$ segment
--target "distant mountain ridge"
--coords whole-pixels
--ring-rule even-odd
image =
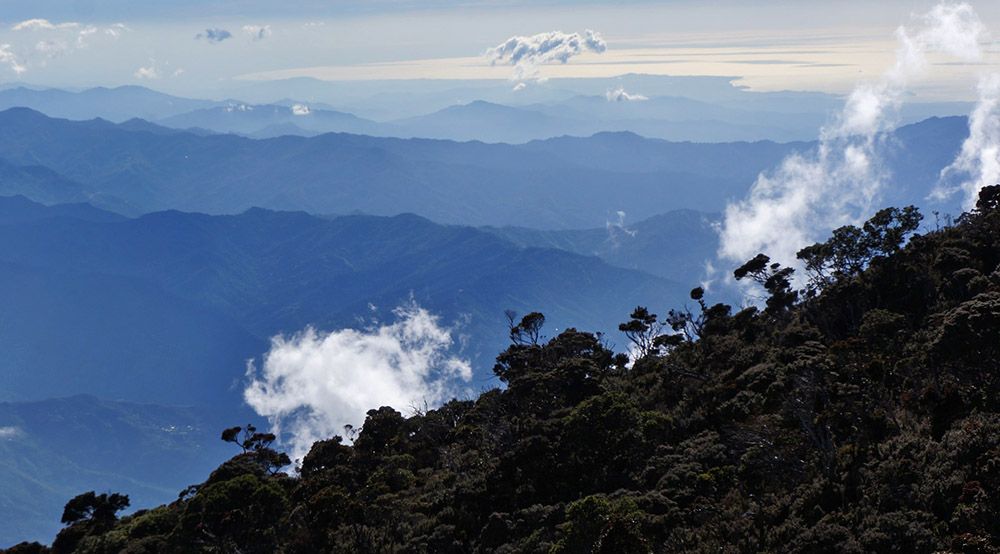
[[[233,452],[218,440],[218,430],[225,423],[208,410],[190,407],[173,407],[104,400],[83,394],[69,397],[27,402],[0,402],[0,510],[5,514],[0,520],[0,536],[6,542],[25,540],[43,540],[61,528],[59,517],[67,495],[74,496],[83,490],[127,490],[135,508],[175,499],[177,490],[190,484]]]
[[[3,183],[9,194],[24,194],[41,201],[77,202],[91,199],[101,206],[132,214],[168,209],[217,213],[238,213],[255,206],[284,210],[307,210],[314,213],[366,213],[388,216],[411,211],[445,224],[515,226],[545,229],[578,229],[599,226],[622,210],[634,221],[681,208],[718,213],[733,199],[743,198],[760,172],[774,168],[787,154],[810,150],[814,143],[737,142],[704,144],[646,139],[631,133],[602,133],[586,138],[563,137],[517,145],[421,139],[400,139],[341,134],[254,140],[232,135],[203,135],[184,132],[136,130],[137,122],[119,126],[103,120],[72,121],[49,118],[29,109],[0,111],[0,159],[15,167],[42,166],[57,174],[59,183],[32,197],[38,183]],[[956,202],[933,205],[927,200],[941,169],[949,164],[968,132],[964,117],[934,118],[896,130],[894,140],[887,141],[886,164],[898,186],[886,191],[885,203],[912,203],[955,214],[961,211]],[[67,182],[78,183],[81,190],[54,199],[53,191]]]
[[[234,136],[138,131],[101,120],[79,122],[49,118],[32,110],[12,109],[0,113],[0,158],[17,165],[40,164],[83,186],[85,195],[117,198],[133,214],[168,209],[234,214],[255,206],[320,213],[348,213],[354,210],[383,216],[413,211],[441,223],[476,225],[514,225],[539,228],[586,228],[602,222],[611,214],[622,209],[637,219],[676,209],[720,210],[728,198],[742,195],[758,173],[802,145],[774,145],[770,143],[734,143],[726,147],[707,145],[702,156],[670,154],[677,148],[698,155],[699,147],[653,140],[646,146],[679,163],[668,165],[646,162],[628,167],[614,161],[634,151],[635,135],[603,135],[591,140],[602,145],[581,159],[576,142],[513,145],[419,139],[398,139],[340,134],[255,140]],[[722,175],[716,175],[719,166],[731,167]]]
[[[549,248],[523,247],[473,228],[439,225],[411,214],[393,217],[347,216],[328,219],[297,213],[255,209],[236,216],[213,216],[172,211],[153,213],[137,219],[75,217],[67,207],[42,208],[14,197],[0,201],[0,280],[8,285],[0,289],[4,313],[0,325],[0,345],[7,354],[0,363],[1,399],[34,399],[84,392],[139,401],[223,405],[239,404],[239,393],[232,387],[243,378],[245,360],[263,354],[272,335],[296,332],[311,324],[322,330],[354,326],[376,306],[387,311],[411,298],[449,322],[468,320],[461,332],[471,337],[465,353],[481,372],[489,368],[493,349],[504,344],[504,309],[545,311],[554,327],[573,320],[611,332],[640,298],[681,299],[690,287],[645,273],[611,266],[597,258]]]

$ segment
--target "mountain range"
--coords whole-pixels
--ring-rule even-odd
[[[838,108],[841,100],[829,95],[792,92],[750,92],[734,88],[730,83],[714,81],[624,78],[606,83],[606,90],[568,80],[563,86],[513,95],[506,89],[461,88],[437,90],[423,103],[412,95],[394,95],[388,87],[361,100],[342,93],[332,95],[349,105],[343,108],[317,99],[332,96],[321,92],[339,90],[332,84],[313,83],[311,88],[281,90],[283,95],[296,91],[310,100],[278,99],[247,90],[251,97],[268,100],[256,103],[232,99],[208,100],[179,97],[137,86],[100,87],[78,91],[16,87],[0,88],[0,108],[27,107],[55,117],[79,120],[101,118],[120,123],[137,117],[173,128],[204,132],[233,133],[254,138],[269,138],[286,135],[313,136],[331,131],[399,138],[436,138],[449,140],[518,143],[567,135],[588,136],[601,132],[631,132],[648,137],[679,141],[720,142],[769,140],[790,141],[812,138]],[[968,105],[917,103],[904,106],[901,121],[912,122],[934,115],[968,112]],[[370,109],[385,95],[394,98],[400,110]],[[647,95],[626,93],[625,85],[632,91],[649,91]]]
[[[81,206],[44,208],[21,197],[0,199],[0,274],[3,314],[0,323],[0,343],[7,354],[0,365],[3,399],[36,399],[82,393],[149,402],[237,407],[245,361],[265,353],[270,336],[295,333],[310,324],[322,330],[356,326],[378,306],[383,314],[411,298],[450,323],[464,321],[460,331],[469,338],[462,355],[472,359],[479,375],[486,377],[493,352],[505,343],[504,309],[544,311],[554,329],[574,322],[612,332],[640,299],[658,299],[666,307],[682,302],[691,283],[678,283],[644,272],[612,266],[596,257],[548,247],[523,246],[474,228],[438,225],[415,215],[317,217],[306,214],[255,209],[236,216],[212,216],[169,211],[128,219]],[[696,264],[687,275],[697,275],[701,268]]]

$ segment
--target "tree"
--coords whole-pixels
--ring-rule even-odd
[[[857,275],[870,265],[874,259],[891,255],[899,251],[909,235],[916,231],[923,217],[915,206],[908,206],[904,208],[886,208],[879,211],[859,228],[852,225],[844,226],[834,230],[830,239],[822,243],[816,243],[800,250],[796,257],[804,262],[810,279],[811,289],[815,291],[827,286],[836,279]]]
[[[537,345],[541,339],[540,331],[544,324],[545,320],[545,316],[539,312],[532,312],[526,315],[516,325],[514,322],[517,316],[516,312],[510,310],[506,310],[505,315],[508,321],[509,333],[510,338],[513,343],[519,345]]]
[[[256,461],[266,470],[270,473],[275,473],[285,466],[292,464],[286,453],[280,453],[272,449],[271,445],[276,441],[276,436],[272,433],[259,433],[256,427],[248,423],[245,428],[238,426],[225,429],[222,433],[221,438],[224,442],[231,442],[240,447],[243,455],[251,454]]]
[[[637,306],[630,315],[630,320],[619,325],[619,329],[635,347],[637,353],[637,357],[642,358],[653,352],[656,347],[656,338],[662,334],[664,324],[658,321],[658,316],[642,306]]]
[[[789,267],[783,267],[778,263],[771,263],[769,257],[761,253],[734,270],[734,277],[738,280],[749,278],[763,287],[770,295],[766,303],[768,312],[772,314],[782,313],[792,307],[798,298],[798,291],[793,289],[791,279],[794,269]]]
[[[103,526],[112,524],[117,518],[117,513],[130,505],[129,497],[118,493],[97,495],[93,490],[76,496],[65,505],[61,520],[63,524],[71,525],[83,521],[92,521]]]

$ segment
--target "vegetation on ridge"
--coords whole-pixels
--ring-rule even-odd
[[[919,215],[911,208],[881,211],[862,228],[839,228],[830,240],[800,252],[809,273],[809,286],[797,291],[790,271],[760,255],[738,269],[735,276],[759,282],[769,295],[764,309],[709,305],[701,288],[691,292],[697,309],[672,311],[663,320],[641,306],[622,327],[642,355],[632,363],[609,349],[597,335],[570,329],[544,341],[539,313],[511,325],[512,345],[497,357],[495,373],[507,386],[406,418],[390,406],[372,410],[351,447],[337,437],[315,443],[295,477],[273,471],[284,460],[269,448],[271,437],[236,428],[225,431],[244,451],[170,504],[117,519],[107,508],[84,510],[57,536],[52,552],[354,552],[499,553],[796,552],[1000,552],[1000,346],[1000,185],[983,189],[977,208],[946,228],[915,236]],[[43,552],[41,545],[19,545],[8,552]]]

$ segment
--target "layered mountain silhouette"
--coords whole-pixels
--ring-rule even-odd
[[[395,139],[343,134],[253,140],[237,136],[176,132],[134,122],[118,125],[103,120],[73,121],[54,119],[24,108],[0,112],[0,157],[10,176],[0,187],[5,194],[25,194],[39,201],[87,202],[132,215],[165,209],[236,214],[252,207],[344,214],[358,211],[383,216],[413,211],[440,223],[562,229],[597,227],[623,211],[634,221],[676,209],[721,211],[729,200],[743,197],[758,173],[776,165],[788,153],[809,150],[811,143],[744,142],[717,144],[679,143],[645,138],[629,133],[603,133],[587,138],[560,138],[515,145],[419,139]],[[964,118],[935,118],[899,129],[887,143],[888,168],[903,187],[886,190],[886,202],[927,204],[926,197],[968,133]],[[942,210],[958,214],[958,206],[945,205]]]

